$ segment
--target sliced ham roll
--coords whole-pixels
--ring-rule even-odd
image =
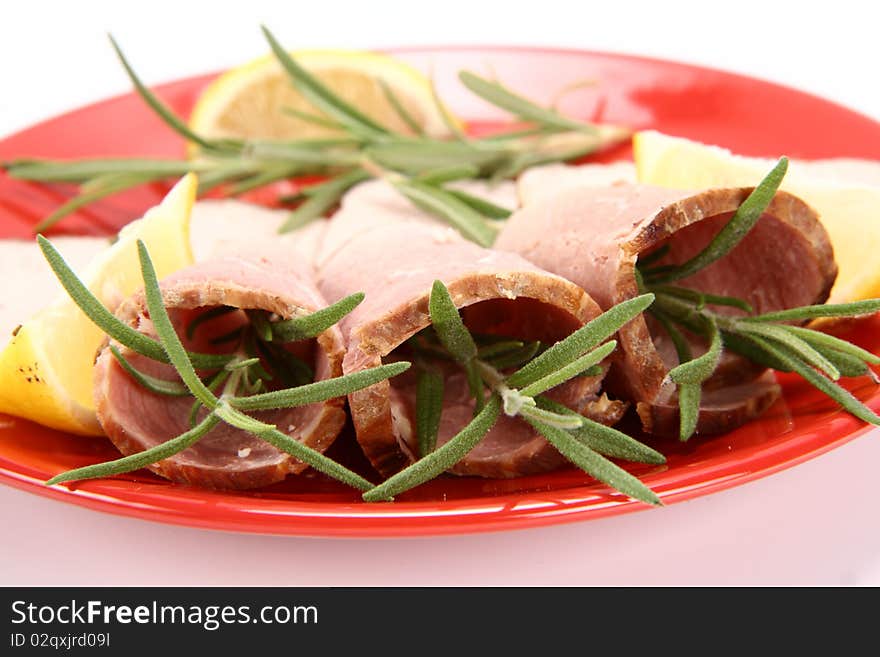
[[[359,290],[366,292],[366,300],[340,324],[349,344],[342,371],[354,372],[399,358],[411,358],[406,341],[430,325],[428,302],[434,280],[444,281],[471,332],[553,342],[565,337],[601,312],[595,302],[577,285],[540,269],[516,255],[487,250],[463,239],[454,230],[436,225],[394,222],[361,234],[349,241],[319,270],[319,285],[328,300],[335,300]],[[403,375],[349,395],[349,404],[359,443],[376,469],[387,477],[417,459],[417,440],[414,421],[416,367]],[[492,477],[513,477],[558,468],[565,460],[521,419],[503,416],[485,438],[451,471],[456,474]],[[434,364],[446,378],[439,446],[451,438],[471,420],[475,408],[459,368],[438,362]],[[621,404],[598,396],[601,377],[581,377],[551,391],[556,399],[587,415],[611,424],[624,412]]]
[[[513,252],[582,286],[604,310],[639,293],[633,270],[639,258],[666,244],[670,251],[660,263],[681,263],[699,252],[732,216],[751,188],[714,189],[696,193],[636,185],[617,185],[600,189],[586,187],[564,189],[514,213],[500,235],[495,248]],[[795,196],[780,191],[750,233],[730,254],[694,275],[675,284],[706,292],[743,298],[759,313],[822,302],[827,298],[837,272],[828,236],[812,209]],[[646,431],[668,435],[677,431],[678,419],[674,385],[664,379],[677,360],[671,341],[649,316],[638,317],[620,331],[620,356],[609,375],[609,388],[635,402]],[[768,376],[754,382],[764,369],[728,353],[715,376],[707,382],[697,431],[704,433],[725,431],[760,414],[778,397],[779,389]],[[739,312],[719,308],[718,312]]]
[[[233,311],[202,323],[189,339],[185,329],[197,316],[220,306],[268,311],[283,319],[310,313],[327,305],[316,287],[310,265],[291,257],[288,250],[267,246],[258,252],[242,249],[238,255],[221,256],[192,266],[164,279],[160,285],[166,306],[179,335],[188,349],[206,352],[228,351],[231,347],[211,341],[229,333],[249,321],[243,311]],[[192,447],[149,467],[156,473],[171,480],[207,488],[252,488],[268,485],[305,469],[307,465],[253,436],[221,422]],[[97,359],[95,375],[95,395],[98,418],[106,434],[123,454],[128,455],[148,449],[188,430],[192,397],[169,397],[150,392],[136,382],[105,347]],[[254,417],[276,425],[280,431],[321,452],[334,441],[345,422],[344,399],[336,399],[304,407],[255,413]],[[335,326],[315,338],[283,347],[311,366],[317,381],[340,375],[344,349],[342,334]],[[117,312],[118,318],[145,334],[155,336],[142,292],[125,301]],[[168,380],[178,378],[171,367],[123,349],[123,354],[138,370]]]

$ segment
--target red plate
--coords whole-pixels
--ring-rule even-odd
[[[146,473],[47,489],[42,482],[58,472],[115,457],[106,440],[74,437],[6,416],[0,416],[0,480],[22,489],[91,508],[168,523],[245,532],[323,536],[409,536],[502,530],[603,517],[647,508],[572,470],[506,481],[440,478],[408,493],[394,503],[364,504],[354,492],[320,476],[296,477],[257,492],[213,492],[176,485]],[[478,125],[501,120],[504,116],[461,89],[454,76],[459,69],[491,70],[512,87],[538,99],[547,99],[567,84],[592,78],[598,85],[566,95],[562,109],[575,115],[658,130],[729,147],[745,155],[786,155],[805,158],[848,156],[880,159],[880,124],[845,108],[795,90],[723,72],[650,59],[584,52],[494,48],[405,49],[394,53],[423,69],[433,69],[442,95],[457,113]],[[672,441],[657,445],[669,458],[665,467],[637,466],[631,468],[668,504],[725,489],[800,463],[855,438],[869,429],[796,377],[783,376],[784,397],[762,419],[718,438],[693,440],[684,446]],[[29,156],[66,157],[125,155],[181,157],[182,142],[159,122],[136,97],[129,95],[94,104],[38,125],[0,142],[0,159]],[[31,226],[71,193],[69,189],[21,183],[0,175],[0,236],[28,237]],[[63,222],[64,232],[101,233],[119,227],[159,200],[166,188],[154,186],[116,197]],[[157,92],[177,111],[186,115],[210,76],[163,85]],[[873,351],[880,351],[880,320],[871,319],[842,328],[844,335]],[[864,378],[847,381],[854,393],[876,410],[880,409],[880,390]],[[345,436],[334,447],[337,456],[355,467],[365,467]],[[626,148],[607,155],[609,159],[630,157]]]

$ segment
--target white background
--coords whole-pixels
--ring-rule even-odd
[[[6,488],[0,489],[0,584],[309,584],[313,585],[514,584],[880,584],[880,517],[874,480],[880,461],[880,435],[873,433],[809,463],[740,488],[659,510],[586,523],[490,535],[408,540],[330,540],[247,536],[178,528],[100,514]],[[699,63],[762,77],[816,93],[880,119],[880,88],[876,73],[880,50],[870,3],[838,0],[832,3],[708,2],[474,2],[429,0],[401,2],[323,0],[319,2],[36,2],[5,3],[0,29],[0,136],[80,104],[128,90],[128,84],[103,35],[111,30],[150,84],[231,66],[266,51],[257,26],[264,22],[290,47],[372,47],[435,44],[519,44],[630,52]]]

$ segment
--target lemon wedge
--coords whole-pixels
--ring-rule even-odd
[[[800,197],[817,211],[831,239],[839,271],[829,302],[840,303],[880,296],[880,268],[877,264],[877,255],[880,251],[880,162],[846,159],[811,161],[792,160],[781,188]],[[639,182],[660,186],[683,189],[697,189],[722,186],[755,186],[772,167],[775,160],[738,156],[725,149],[653,131],[635,133],[633,140],[634,157]]]
[[[196,132],[206,138],[258,138],[289,139],[328,136],[338,132],[286,113],[284,109],[289,108],[317,116],[325,116],[297,91],[275,58],[268,55],[226,72],[209,85],[199,98],[191,114],[189,125]],[[437,137],[447,136],[449,131],[434,100],[430,81],[420,72],[408,65],[387,55],[363,51],[325,50],[290,52],[300,65],[344,100],[385,127],[407,134],[414,132],[394,108],[382,87],[383,82],[415,122],[427,135]]]
[[[0,354],[0,412],[22,417],[56,429],[83,435],[100,435],[102,431],[96,417],[92,388],[92,376],[95,356],[105,336],[65,294],[51,303],[22,324]],[[144,240],[161,278],[193,262],[189,234],[189,218],[196,195],[197,179],[191,173],[177,183],[159,205],[149,210],[144,217],[125,226],[116,242],[94,257],[80,277],[86,285],[110,310],[143,285],[136,244],[137,240]]]

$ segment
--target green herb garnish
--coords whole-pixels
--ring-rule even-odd
[[[801,322],[821,317],[840,317],[861,315],[880,311],[880,298],[844,304],[813,305],[753,316],[751,306],[742,299],[713,295],[669,284],[693,275],[731,252],[756,224],[773,199],[786,173],[788,160],[782,157],[771,171],[742,203],[735,214],[701,252],[679,265],[656,265],[669,249],[661,249],[639,262],[637,276],[641,289],[656,294],[656,301],[648,311],[658,320],[675,345],[680,364],[668,372],[669,379],[678,386],[678,400],[680,411],[680,439],[686,442],[696,431],[703,383],[714,374],[724,350],[728,349],[758,363],[777,370],[798,373],[813,386],[836,401],[846,410],[866,422],[880,425],[880,418],[847,391],[835,383],[840,377],[870,375],[876,379],[867,364],[880,364],[880,358],[848,342],[809,328],[786,323]],[[709,346],[706,352],[694,359],[682,329],[705,340]],[[744,316],[712,311],[708,306],[724,306],[738,309]]]
[[[187,395],[194,398],[190,419],[191,429],[149,450],[106,463],[73,470],[50,479],[48,485],[69,481],[96,478],[133,471],[167,458],[193,445],[221,421],[252,434],[329,476],[360,490],[370,490],[372,483],[317,451],[295,440],[272,425],[249,417],[244,411],[291,408],[338,398],[399,374],[409,368],[409,362],[398,362],[339,377],[256,394],[272,377],[264,366],[264,359],[271,369],[284,371],[290,363],[257,357],[255,346],[268,340],[270,348],[278,350],[279,343],[313,337],[338,321],[363,299],[363,295],[354,295],[328,308],[296,319],[292,325],[262,317],[263,325],[253,321],[242,328],[235,353],[222,356],[191,354],[186,351],[165,308],[154,267],[143,241],[138,243],[147,307],[158,339],[154,340],[136,331],[119,320],[92,296],[47,239],[40,237],[40,246],[62,284],[90,319],[111,337],[135,353],[173,366],[180,381],[164,381],[140,372],[133,367],[115,345],[111,345],[112,354],[133,379],[150,392],[167,395]],[[200,324],[236,310],[223,307],[223,311],[210,310],[192,322]],[[198,412],[203,406],[208,414],[197,423]],[[196,368],[214,370],[205,377]],[[284,327],[277,335],[274,329],[276,325]],[[218,396],[215,391],[222,386],[222,393]],[[261,316],[257,313],[251,313],[253,319]]]
[[[417,386],[416,423],[421,458],[363,495],[366,501],[387,500],[435,477],[455,465],[487,434],[502,413],[523,418],[574,464],[601,481],[634,498],[650,504],[661,504],[656,495],[636,478],[606,459],[602,454],[649,463],[666,462],[661,454],[613,428],[604,426],[542,396],[549,389],[591,370],[613,350],[616,342],[604,342],[652,303],[653,295],[646,294],[613,308],[527,362],[511,374],[506,374],[488,362],[487,356],[522,348],[523,342],[499,339],[481,346],[465,326],[447,288],[439,281],[434,282],[429,301],[432,329],[424,339],[411,341],[420,373]],[[476,410],[473,420],[440,448],[433,449],[442,409],[442,378],[425,363],[438,356],[439,346],[448,360],[457,363],[467,375]]]
[[[310,175],[327,176],[327,180],[290,199],[300,203],[280,229],[284,232],[294,230],[326,214],[350,187],[377,174],[394,173],[395,188],[420,208],[455,226],[465,237],[485,246],[491,243],[496,233],[486,220],[506,217],[510,212],[483,198],[446,187],[451,180],[482,178],[497,179],[516,176],[526,165],[577,158],[625,137],[627,133],[601,134],[592,124],[571,119],[520,96],[499,84],[463,71],[461,81],[477,95],[533,125],[524,130],[474,140],[464,135],[434,91],[436,102],[455,140],[445,141],[426,136],[386,84],[379,82],[392,108],[413,134],[395,133],[345,101],[297,63],[264,26],[263,31],[273,53],[294,86],[314,108],[314,113],[285,108],[281,110],[303,120],[340,131],[340,136],[320,139],[276,140],[208,139],[196,133],[144,84],[111,36],[111,44],[138,94],[169,128],[199,148],[198,157],[188,161],[122,158],[61,161],[25,159],[8,162],[3,165],[11,177],[37,181],[80,184],[80,193],[40,222],[35,231],[45,231],[67,215],[102,198],[142,184],[173,179],[193,171],[200,176],[199,194],[224,185],[226,194],[234,196],[287,178]]]

